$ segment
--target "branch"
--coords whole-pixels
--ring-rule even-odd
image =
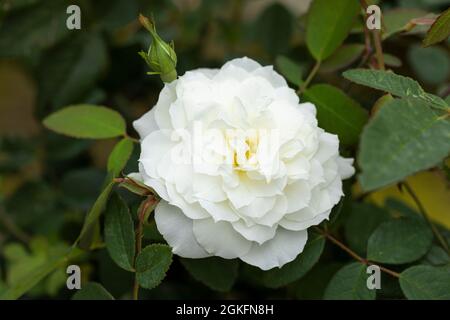
[[[440,233],[436,226],[431,220],[428,215],[424,207],[411,187],[407,182],[403,182],[402,185],[412,198],[416,205],[419,209],[419,211],[422,215],[429,225],[436,238],[442,247],[447,253],[450,257],[450,250],[447,242],[446,241]]]
[[[352,250],[340,241],[330,234],[324,230],[318,227],[315,228],[315,229],[333,243],[344,251],[348,253],[351,257],[363,264],[368,265],[375,265],[379,267],[381,271],[382,271],[396,278],[400,278],[400,274],[396,272],[385,267],[379,265],[375,263],[371,262],[366,259],[365,259]]]

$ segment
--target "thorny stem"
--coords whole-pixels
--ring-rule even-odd
[[[318,71],[320,67],[321,63],[320,59],[318,62],[317,60],[315,64],[313,67],[304,83],[300,85],[299,89],[297,90],[297,94],[300,94],[304,92],[314,77]]]
[[[440,233],[436,226],[431,220],[428,215],[424,207],[418,198],[416,194],[409,184],[407,182],[403,182],[402,185],[412,198],[419,210],[422,215],[429,225],[436,238],[439,242],[444,250],[450,255],[450,250],[448,245],[446,241]]]
[[[154,205],[156,200],[154,196],[150,194],[144,202],[140,209],[138,213],[138,224],[136,228],[136,252],[134,260],[134,266],[136,270],[136,261],[138,257],[142,250],[142,245],[143,229],[145,213],[150,206]],[[138,300],[139,296],[139,284],[137,278],[137,272],[135,275],[133,290],[133,300]]]
[[[368,265],[375,265],[379,267],[381,271],[385,272],[385,273],[397,278],[399,278],[400,274],[394,271],[387,268],[371,262],[366,259],[365,259],[352,250],[344,244],[329,233],[326,231],[318,227],[315,228],[315,229],[333,243],[341,249],[347,253],[353,258],[363,264]]]

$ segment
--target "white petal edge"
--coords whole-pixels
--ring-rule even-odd
[[[185,216],[182,211],[178,208],[169,204],[165,201],[160,201],[155,210],[155,219],[158,231],[162,234],[164,238],[171,247],[173,253],[186,258],[203,258],[208,257],[211,255],[201,247],[194,236],[193,229],[193,221]]]
[[[280,268],[287,263],[292,261],[302,252],[307,241],[308,235],[306,230],[298,231],[289,231],[279,227],[274,238],[260,245],[254,242],[249,252],[245,255],[240,257],[243,261],[251,265],[256,266],[263,270],[268,270],[276,267]]]

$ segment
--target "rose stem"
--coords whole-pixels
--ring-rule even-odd
[[[419,211],[422,215],[429,225],[435,236],[441,245],[444,250],[450,255],[450,252],[448,244],[440,233],[436,226],[431,220],[428,215],[424,207],[411,187],[407,182],[403,182],[402,184],[412,198],[419,210]]]
[[[379,267],[381,271],[382,271],[394,277],[398,278],[400,277],[399,273],[396,272],[387,268],[371,262],[366,259],[363,258],[340,241],[330,234],[324,230],[318,227],[314,228],[319,231],[319,232],[333,243],[346,252],[352,257],[363,264],[368,265],[375,265]]]

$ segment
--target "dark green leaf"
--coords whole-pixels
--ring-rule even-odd
[[[82,286],[82,288],[73,295],[72,300],[114,300],[114,298],[101,284],[93,282],[90,282]]]
[[[289,58],[288,58],[284,56],[278,56],[276,59],[276,65],[280,72],[288,81],[297,86],[299,86],[303,83],[302,79],[303,71],[304,73],[304,68]]]
[[[126,126],[125,121],[119,113],[111,109],[105,107],[90,105],[78,105],[67,107],[48,116],[44,121],[44,125],[48,128],[58,133],[78,138],[86,138],[99,139],[110,138],[123,135],[125,134]]]
[[[229,291],[232,287],[237,277],[239,264],[237,260],[228,260],[216,257],[210,257],[212,258],[198,259],[181,259],[181,262],[184,266],[194,278],[214,290],[225,292]]]
[[[283,6],[279,4],[274,4],[266,8],[263,13],[259,17],[256,23],[257,38],[262,44],[267,52],[273,55],[279,54],[284,52],[288,49],[292,31],[292,17],[289,11]]]
[[[320,71],[323,72],[334,72],[338,70],[346,67],[350,65],[354,62],[360,57],[364,50],[364,45],[360,44],[350,44],[342,46],[333,54],[321,64]]]
[[[426,254],[432,244],[433,236],[431,231],[427,225],[421,221],[410,219],[396,219],[382,224],[373,232],[368,241],[367,254],[368,259],[376,262],[392,264],[403,264],[412,262],[417,260]]]
[[[444,82],[448,78],[450,71],[450,59],[447,51],[439,47],[423,48],[418,45],[413,45],[408,52],[408,59],[415,73],[420,80],[431,85],[438,85]]]
[[[410,78],[395,74],[396,73],[379,70],[356,69],[352,69],[343,73],[344,77],[356,83],[387,92],[400,97],[412,97],[420,99],[438,109],[447,109],[449,108],[445,102],[441,98],[425,92],[421,86],[414,80]]]
[[[312,233],[312,236],[305,246],[303,252],[298,255],[296,259],[288,263],[281,268],[275,268],[265,271],[252,267],[246,269],[251,273],[251,277],[258,283],[270,288],[278,288],[284,286],[301,278],[317,263],[323,251],[325,243],[325,240],[323,236]]]
[[[134,146],[133,141],[127,138],[124,138],[116,144],[108,159],[107,167],[108,171],[112,173],[114,177],[118,176],[125,167],[133,151]]]
[[[368,240],[373,231],[384,221],[385,221],[389,218],[389,214],[384,210],[371,204],[363,203],[354,203],[350,214],[345,223],[345,236],[349,246],[354,250],[361,254],[365,254]]]
[[[84,237],[97,221],[106,206],[109,196],[114,185],[114,182],[111,182],[105,187],[86,216],[85,221],[78,239],[79,240]]]
[[[450,122],[442,117],[441,113],[428,107],[421,99],[408,98],[404,99],[395,99],[387,102],[376,114],[371,121],[365,128],[362,134],[359,157],[359,164],[362,170],[359,180],[364,190],[369,191],[400,181],[406,177],[420,171],[433,167],[442,161],[450,153]]]
[[[437,245],[432,245],[430,249],[427,253],[422,262],[428,264],[432,264],[430,265],[437,266],[450,265],[450,257],[448,253],[441,247]]]
[[[6,57],[21,56],[29,56],[39,55],[43,49],[47,49],[69,35],[69,31],[66,26],[66,22],[67,16],[66,12],[67,4],[63,1],[52,1],[44,5],[30,8],[26,10],[21,10],[8,16],[2,23],[0,30],[0,56]]]
[[[340,269],[333,277],[327,287],[324,295],[324,299],[331,300],[374,300],[376,296],[375,288],[374,290],[368,289],[367,284],[368,275],[366,271],[367,270],[367,266],[358,262],[355,262],[347,265]]]
[[[343,42],[348,35],[359,12],[360,6],[358,2],[353,0],[342,0],[338,1],[320,0],[314,0],[309,10],[306,41],[309,50],[317,61],[322,61],[329,57]]]
[[[450,8],[449,8],[441,14],[436,20],[428,31],[423,43],[424,46],[429,46],[443,41],[449,37],[450,33]]]
[[[351,145],[357,142],[362,129],[368,118],[367,112],[355,101],[339,89],[327,84],[317,84],[305,91],[304,96],[305,99],[314,103],[317,109],[317,117],[319,122],[319,126],[327,131],[338,135],[341,143]]]
[[[400,274],[400,283],[402,290],[407,298],[413,300],[450,300],[450,267],[438,267],[418,265],[418,266],[414,266],[407,269]]]
[[[144,288],[151,289],[157,286],[164,278],[172,261],[172,253],[169,246],[160,244],[152,244],[143,249],[141,253],[138,255],[136,263],[136,273],[139,284]]]
[[[83,101],[95,86],[97,81],[107,65],[107,51],[105,42],[100,34],[91,33],[78,35],[65,42],[46,53],[46,59],[41,63],[38,71],[39,73],[40,96],[41,102],[50,104],[53,109],[58,109],[64,106],[73,104]]]
[[[135,252],[135,236],[133,222],[128,208],[125,203],[118,195],[114,194],[111,198],[108,204],[105,215],[105,240],[108,252],[116,264],[122,268],[129,271],[133,271],[134,258]]]

